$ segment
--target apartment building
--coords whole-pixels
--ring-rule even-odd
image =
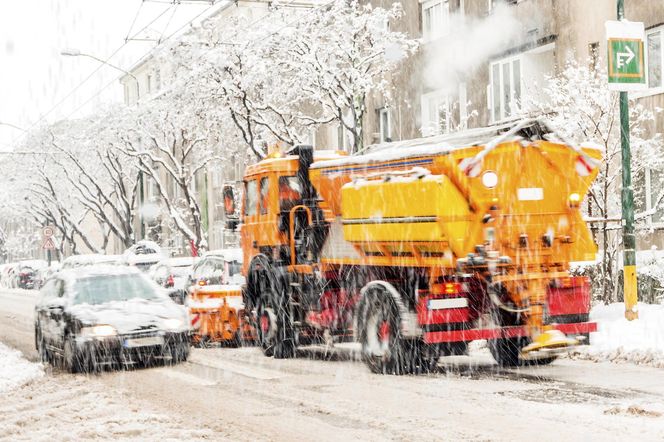
[[[524,101],[537,97],[546,76],[557,74],[570,58],[600,66],[606,65],[605,21],[616,19],[616,0],[419,0],[401,1],[405,14],[399,22],[388,24],[392,29],[404,32],[421,40],[421,51],[417,56],[409,58],[394,77],[395,99],[388,105],[375,96],[369,100],[368,107],[373,110],[365,124],[367,131],[365,144],[414,138],[500,123],[514,118]],[[629,20],[644,22],[646,29],[646,55],[648,90],[631,95],[651,110],[664,107],[664,5],[650,0],[626,0],[626,16]],[[643,193],[643,204],[636,211],[650,211],[664,187],[664,171],[648,170],[643,177],[636,177],[635,190]],[[641,234],[640,247],[664,246],[664,234],[656,232],[664,227],[664,209],[646,218],[653,232]],[[664,132],[664,117],[660,115],[649,129],[652,134]],[[367,0],[374,6],[390,7],[396,1],[386,0]]]

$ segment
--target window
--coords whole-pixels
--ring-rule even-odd
[[[152,75],[147,75],[146,86],[147,91],[146,89],[147,94],[150,94],[152,91],[152,82],[153,78]]]
[[[279,179],[279,194],[280,210],[289,210],[296,205],[300,203],[302,196],[302,190],[299,179],[295,176],[281,176]]]
[[[501,3],[506,4],[516,4],[520,1],[518,0],[487,0],[487,14],[491,14],[497,5]]]
[[[431,41],[446,35],[449,31],[449,0],[429,0],[422,3],[422,15],[423,37],[425,41]]]
[[[256,215],[257,211],[258,196],[257,193],[257,180],[252,180],[245,183],[245,193],[244,208],[244,212],[246,216],[252,216]]]
[[[450,129],[450,108],[448,95],[443,91],[436,91],[422,95],[422,126],[421,130],[423,136],[429,136],[449,133]]]
[[[664,30],[661,28],[651,31],[647,33],[647,62],[648,88],[656,88],[664,86],[663,81],[663,59],[664,61],[663,50],[664,46],[662,42]]]
[[[379,110],[379,123],[380,141],[381,143],[388,142],[392,142],[391,135],[391,122],[390,113],[388,108],[383,108]]]
[[[269,205],[269,181],[268,177],[263,177],[260,181],[260,214],[267,214]]]
[[[348,134],[343,124],[339,124],[337,128],[337,148],[340,149],[344,150],[348,150],[349,144],[349,139]]]
[[[592,71],[597,71],[599,64],[599,42],[595,42],[588,45],[589,55],[589,66]]]
[[[664,172],[653,169],[646,169],[645,173],[646,195],[645,201],[646,205],[646,212],[655,209],[655,213],[648,217],[649,224],[664,224]]]
[[[518,112],[521,98],[521,61],[518,57],[492,63],[490,69],[491,117],[492,121],[499,121],[509,117]]]
[[[155,71],[155,89],[156,91],[160,90],[161,86],[161,73],[160,69],[157,68]]]

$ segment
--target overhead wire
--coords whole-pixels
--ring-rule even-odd
[[[67,115],[64,119],[68,119],[86,105],[96,98],[109,87],[113,84],[120,80],[120,79],[127,74],[123,74],[116,77],[101,88],[93,95]],[[217,2],[215,2],[193,18],[188,21],[181,26],[173,33],[164,39],[164,42],[169,40],[171,37],[196,20],[205,13],[215,6],[216,6]],[[137,62],[141,60],[152,52],[155,48],[152,48],[137,59]]]
[[[135,24],[139,16],[141,10],[145,2],[145,0],[141,0],[141,2],[132,22],[125,38],[125,42],[127,42]]]

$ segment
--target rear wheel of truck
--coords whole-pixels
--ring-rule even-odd
[[[557,356],[542,356],[537,358],[525,360],[520,357],[521,350],[532,341],[529,337],[515,337],[511,338],[504,338],[489,340],[488,345],[490,352],[500,367],[511,368],[526,365],[548,365],[557,359]],[[522,315],[506,309],[516,309],[516,307],[509,299],[503,289],[496,292],[505,309],[495,305],[492,314],[492,318],[496,325],[503,326],[514,326],[523,325]],[[495,290],[495,288],[491,288],[488,290]]]
[[[420,339],[404,337],[401,328],[401,315],[396,302],[386,290],[379,286],[375,286],[368,289],[358,307],[358,336],[362,349],[362,359],[372,372],[379,374],[393,374],[397,375],[425,373],[430,371],[436,364],[437,358],[427,352],[424,344]]]

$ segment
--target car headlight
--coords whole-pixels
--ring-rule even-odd
[[[184,322],[180,319],[177,319],[174,318],[170,319],[165,319],[163,323],[165,328],[168,330],[174,330],[182,328]]]
[[[98,326],[84,327],[81,330],[81,336],[98,337],[106,337],[113,336],[117,335],[117,330],[113,327],[109,325],[96,325]]]

